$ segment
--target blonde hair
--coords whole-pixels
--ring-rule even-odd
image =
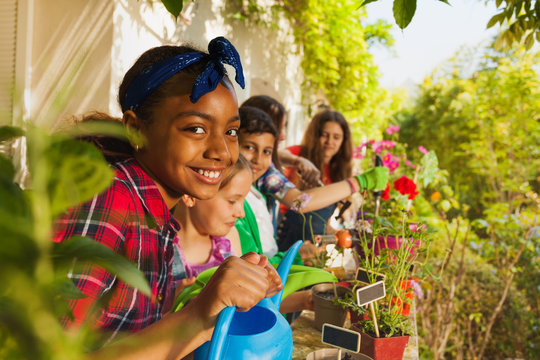
[[[252,176],[253,174],[252,169],[250,164],[248,160],[240,153],[237,161],[229,171],[223,179],[220,185],[220,189],[221,189],[228,185],[232,179],[236,175],[243,170],[247,170]]]

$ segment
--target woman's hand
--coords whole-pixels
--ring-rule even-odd
[[[321,175],[319,170],[312,162],[305,158],[298,156],[296,160],[296,164],[297,172],[301,179],[304,185],[304,188],[311,188],[315,187],[320,186],[320,181]]]

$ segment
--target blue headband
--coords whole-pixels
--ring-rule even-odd
[[[192,89],[190,99],[194,104],[205,94],[214,90],[223,78],[225,74],[224,62],[234,67],[236,72],[235,79],[238,84],[243,88],[245,87],[242,67],[239,55],[234,47],[228,40],[223,37],[218,37],[211,40],[208,46],[209,54],[205,54],[197,52],[192,52],[178,55],[167,59],[151,66],[142,73],[138,75],[129,87],[122,103],[122,111],[133,110],[140,106],[152,92],[164,82],[177,73],[192,64],[200,61],[203,59],[209,59],[203,71],[197,78]]]

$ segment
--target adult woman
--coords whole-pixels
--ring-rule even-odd
[[[321,174],[320,181],[323,185],[327,185],[344,180],[351,176],[352,143],[350,130],[347,122],[341,113],[331,110],[325,110],[316,114],[312,119],[305,132],[301,145],[293,146],[287,148],[292,154],[306,158],[317,166]],[[298,239],[312,239],[312,235],[325,233],[327,229],[327,223],[336,208],[336,204],[332,204],[324,208],[312,212],[308,212],[301,215],[291,210],[286,210],[278,227],[277,236],[278,245],[280,250],[287,249]],[[296,167],[290,167],[284,174],[300,189],[305,190],[311,187],[302,181]]]

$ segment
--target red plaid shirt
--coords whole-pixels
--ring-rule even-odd
[[[54,241],[59,242],[66,240],[75,235],[86,236],[106,245],[138,266],[148,280],[153,296],[151,300],[101,267],[84,263],[84,269],[80,272],[70,275],[76,285],[88,298],[68,302],[75,318],[74,323],[79,324],[83,320],[92,304],[98,299],[106,294],[111,297],[98,316],[97,327],[113,332],[110,339],[120,331],[136,332],[157,321],[162,317],[164,305],[171,304],[174,296],[171,271],[173,263],[173,243],[180,228],[179,224],[172,216],[154,182],[141,168],[134,158],[114,164],[115,178],[109,188],[89,201],[71,209],[56,222]],[[66,317],[63,321],[66,326],[69,322]]]

